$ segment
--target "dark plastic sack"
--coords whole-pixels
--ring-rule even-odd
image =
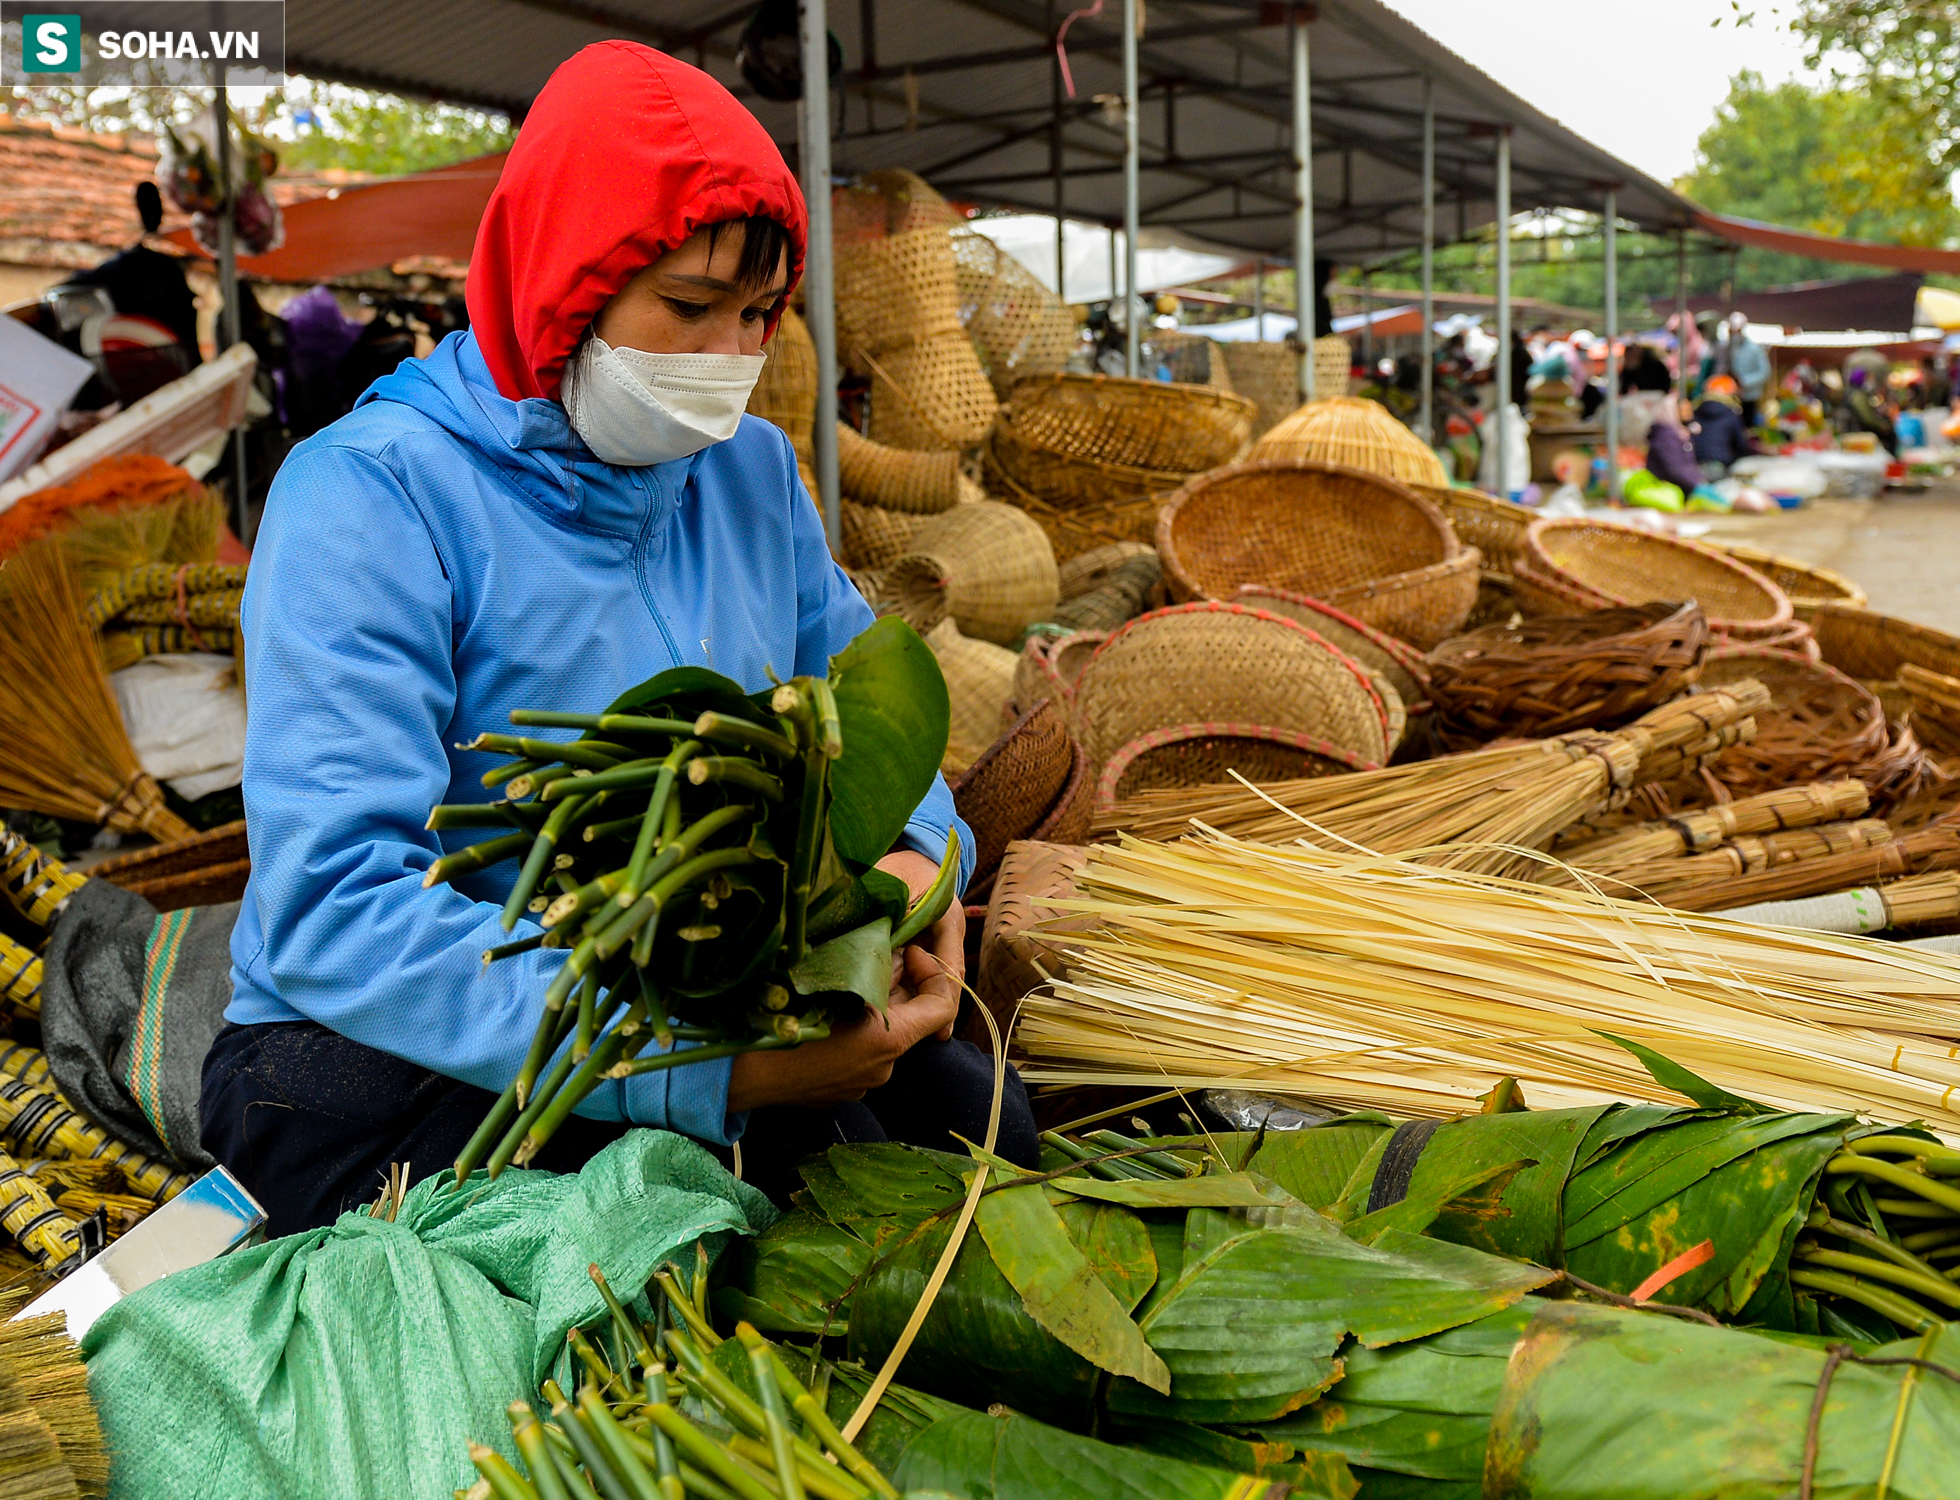
[[[568,1378],[567,1331],[604,1315],[587,1267],[596,1262],[616,1288],[640,1287],[669,1258],[692,1257],[698,1239],[715,1254],[732,1234],[755,1233],[775,1217],[763,1194],[731,1177],[703,1148],[677,1135],[640,1129],[607,1147],[576,1175],[511,1170],[492,1183],[481,1173],[457,1192],[444,1174],[409,1191],[394,1221],[347,1213],[332,1228],[288,1237],[173,1275],[115,1305],[85,1336],[90,1386],[111,1451],[113,1500],[446,1500],[475,1481],[466,1445],[484,1441],[514,1459],[504,1408],[514,1399],[534,1399],[543,1377]]]

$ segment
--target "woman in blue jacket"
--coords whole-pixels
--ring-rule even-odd
[[[804,255],[805,211],[796,183],[757,121],[709,76],[648,48],[615,41],[586,49],[557,70],[527,117],[480,228],[467,284],[472,326],[370,388],[354,411],[293,451],[272,488],[243,607],[250,711],[244,786],[254,869],[232,938],[234,1000],[204,1069],[203,1141],[268,1207],[274,1234],[317,1226],[374,1197],[394,1161],[425,1177],[450,1163],[525,1055],[540,995],[563,952],[539,950],[485,969],[511,867],[423,890],[422,872],[471,836],[424,831],[431,804],[480,799],[489,756],[456,749],[521,706],[603,704],[622,688],[676,664],[702,665],[759,688],[770,674],[820,673],[872,614],[830,556],[786,437],[742,410]],[[633,1124],[669,1128],[721,1148],[743,1140],[746,1175],[780,1195],[800,1158],[834,1141],[897,1138],[944,1148],[985,1131],[993,1060],[950,1036],[963,960],[959,907],[905,953],[887,1026],[873,1017],[802,1048],[662,1071],[602,1085],[536,1163],[569,1170]],[[930,882],[957,818],[938,782],[883,865],[920,891]],[[1032,1165],[1036,1134],[1018,1078],[1007,1079],[1001,1150]]]

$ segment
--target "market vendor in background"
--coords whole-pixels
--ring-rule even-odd
[[[709,75],[636,43],[587,47],[555,72],[529,113],[481,224],[467,282],[471,327],[374,385],[354,411],[293,451],[271,494],[243,607],[251,720],[243,781],[254,868],[232,940],[234,999],[204,1068],[203,1142],[267,1207],[275,1235],[323,1224],[375,1196],[395,1161],[422,1178],[447,1168],[521,1065],[559,950],[538,950],[487,968],[510,867],[424,890],[421,876],[440,854],[470,838],[423,831],[431,804],[481,799],[491,757],[454,748],[537,701],[602,706],[622,690],[678,663],[708,667],[759,690],[771,675],[816,674],[873,616],[832,557],[786,436],[742,412],[805,256],[805,208],[795,180],[756,119]],[[994,1060],[951,1036],[964,958],[959,906],[905,952],[889,1009],[811,1044],[605,1082],[536,1162],[568,1171],[634,1124],[668,1128],[722,1149],[740,1140],[745,1175],[779,1197],[796,1185],[795,1163],[835,1142],[896,1138],[948,1150],[986,1133]],[[882,867],[924,892],[957,822],[948,790],[937,782]],[[998,1150],[1032,1166],[1036,1131],[1018,1077],[1007,1078]]]
[[[1702,399],[1695,408],[1692,438],[1694,455],[1704,477],[1711,480],[1725,477],[1730,466],[1741,458],[1759,452],[1747,424],[1737,379],[1728,375],[1715,375],[1705,383]]]
[[[1772,362],[1768,351],[1749,337],[1745,315],[1738,313],[1731,316],[1729,327],[1729,373],[1735,382],[1740,414],[1744,427],[1754,430],[1763,420],[1760,404],[1771,380]]]

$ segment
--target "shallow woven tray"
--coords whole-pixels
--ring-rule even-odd
[[[1108,631],[1086,630],[1057,636],[1035,633],[1025,642],[1016,669],[1014,694],[1017,705],[1031,706],[1042,697],[1054,697],[1070,715],[1076,682],[1097,648],[1108,638]]]
[[[1068,933],[1092,930],[1100,920],[1092,915],[1060,911],[1053,903],[1073,898],[1076,875],[1088,861],[1088,849],[1067,842],[1026,840],[1009,845],[987,904],[975,984],[977,994],[993,1015],[1003,1037],[1010,1033],[1014,1010],[1020,1000],[1045,979],[1061,973],[1059,955]]]
[[[1064,373],[1019,379],[1013,387],[1001,416],[1020,443],[1072,458],[1144,470],[1195,472],[1229,462],[1245,448],[1256,409],[1253,401],[1213,386]]]
[[[1794,617],[1789,597],[1766,578],[1714,548],[1621,525],[1580,518],[1551,517],[1532,522],[1519,566],[1539,585],[1560,585],[1580,596],[1591,595],[1596,607],[1623,606],[1663,600],[1691,600],[1701,606],[1713,632],[1738,636],[1766,636],[1780,633]]]
[[[1455,558],[1355,587],[1330,591],[1324,599],[1425,652],[1461,631],[1476,601],[1482,577],[1481,554],[1474,548],[1464,548]]]
[[[1613,729],[1684,692],[1698,680],[1710,641],[1706,618],[1695,604],[1655,603],[1576,616],[1532,619],[1514,626],[1494,625],[1447,641],[1429,654],[1435,733],[1444,749],[1462,750],[1500,738],[1543,738],[1583,728]]]
[[[1809,612],[1808,620],[1825,662],[1854,678],[1881,680],[1897,679],[1900,667],[1908,662],[1941,675],[1960,677],[1960,639],[1930,627],[1877,613],[1851,604],[1827,603]]]
[[[1867,592],[1852,581],[1830,569],[1792,559],[1741,543],[1711,541],[1707,543],[1766,577],[1790,596],[1793,606],[1800,609],[1826,603],[1844,603],[1863,608],[1868,602]]]
[[[245,821],[239,819],[191,837],[113,856],[92,866],[87,873],[145,898],[160,912],[241,900],[251,869]]]
[[[1028,709],[951,787],[956,809],[973,833],[976,864],[963,899],[984,902],[1008,843],[1031,835],[1042,825],[1066,787],[1079,755],[1061,706],[1046,697]]]
[[[1325,601],[1268,586],[1248,584],[1241,588],[1234,599],[1297,620],[1370,669],[1383,676],[1399,695],[1411,715],[1426,710],[1429,698],[1429,672],[1425,655],[1407,643]]]
[[[981,449],[988,489],[1025,504],[1034,502],[1063,511],[1085,511],[1123,501],[1168,494],[1186,482],[1195,471],[1152,469],[1069,455],[1024,438],[1004,409]],[[1130,539],[1125,535],[1099,537],[1095,545],[1105,540]]]
[[[1098,811],[1110,811],[1122,799],[1149,789],[1197,787],[1231,782],[1235,773],[1256,784],[1374,769],[1378,767],[1323,739],[1266,725],[1231,723],[1200,723],[1169,726],[1140,737],[1121,747],[1103,767],[1094,802]]]
[[[1119,544],[1153,545],[1161,499],[1157,493],[1085,504],[1065,509],[1053,506],[1009,481],[1001,481],[996,488],[1001,498],[1029,513],[1047,534],[1058,567],[1074,561],[1086,554]]]
[[[1523,554],[1527,532],[1536,515],[1532,510],[1477,490],[1405,481],[1414,491],[1438,507],[1461,543],[1476,547],[1484,556],[1484,568],[1506,574],[1513,572],[1518,558]]]
[[[1099,767],[1124,746],[1154,731],[1197,722],[1259,723],[1329,741],[1354,758],[1378,764],[1388,759],[1392,717],[1372,673],[1294,620],[1241,605],[1206,602],[1153,611],[1124,626],[1101,645],[1082,673],[1075,690],[1075,718],[1086,748]]]
[[[1173,597],[1229,599],[1245,584],[1262,584],[1319,598],[1448,561],[1459,554],[1457,539],[1439,510],[1404,485],[1380,475],[1309,460],[1261,460],[1221,468],[1195,478],[1170,497],[1160,513],[1155,538]]]

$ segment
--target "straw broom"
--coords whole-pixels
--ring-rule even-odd
[[[1446,867],[1516,875],[1535,863],[1519,850],[1543,849],[1558,832],[1637,783],[1665,776],[1754,732],[1749,715],[1768,703],[1768,692],[1752,681],[1662,705],[1631,725],[1610,734],[1585,733],[1468,753],[1380,771],[1268,784],[1150,792],[1125,802],[1103,821],[1102,832],[1126,831],[1141,837],[1174,837],[1195,820],[1239,838],[1314,841],[1414,857]]]
[[[1861,938],[1787,932],[1485,876],[1448,873],[1402,861],[1231,839],[1211,833],[1170,846],[1131,841],[1093,850],[1066,910],[1095,918],[1093,930],[1068,934],[1068,976],[1025,1000],[1015,1035],[1030,1083],[1242,1087],[1309,1097],[1338,1106],[1442,1117],[1471,1110],[1501,1076],[1517,1077],[1535,1106],[1554,1107],[1617,1099],[1680,1102],[1604,1032],[1641,1042],[1733,1093],[1788,1109],[1852,1110],[1894,1123],[1921,1119],[1960,1137],[1960,1026],[1951,1001],[1960,991],[1960,959]]]
[[[200,487],[176,499],[154,504],[76,511],[77,520],[60,533],[60,545],[74,573],[80,593],[86,598],[133,569],[156,564],[179,566],[213,563],[216,559],[224,520],[224,503],[214,490]]]
[[[65,1314],[57,1312],[20,1320],[12,1316],[27,1299],[24,1293],[11,1294],[4,1309],[9,1321],[0,1322],[0,1500],[39,1500],[40,1496],[75,1495],[100,1498],[108,1493],[109,1455],[88,1390],[87,1375],[76,1343],[67,1335]],[[52,1464],[32,1427],[43,1422],[55,1441]],[[69,1476],[66,1488],[57,1487],[63,1475]]]
[[[23,549],[0,570],[0,593],[10,614],[10,626],[0,638],[0,803],[151,836],[162,843],[191,836],[194,830],[166,808],[160,787],[141,767],[128,738],[69,569],[55,544],[42,543]]]

